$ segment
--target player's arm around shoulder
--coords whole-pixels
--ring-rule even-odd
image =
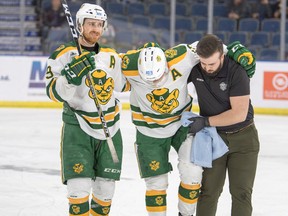
[[[196,52],[196,46],[192,46],[192,44],[180,44],[166,50],[165,53],[165,55],[170,69],[173,65],[174,65],[180,62],[184,62],[187,63],[187,67],[191,66],[192,64],[193,66],[195,65],[199,62],[199,58]]]
[[[122,72],[126,78],[133,77],[133,76],[137,76],[139,75],[138,70],[138,59],[140,51],[141,50],[130,50],[123,54],[122,57],[122,65],[121,63]]]

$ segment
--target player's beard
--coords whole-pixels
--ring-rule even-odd
[[[223,64],[224,63],[220,62],[219,66],[215,71],[211,72],[210,71],[208,72],[204,69],[201,67],[202,72],[206,75],[206,76],[214,78],[212,77],[214,77],[218,74],[221,69],[223,65]]]
[[[83,34],[83,40],[87,43],[91,45],[95,45],[97,43],[101,36],[101,33],[100,32],[92,31],[91,32]]]

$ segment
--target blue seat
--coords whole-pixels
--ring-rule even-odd
[[[176,3],[176,15],[181,16],[186,16],[187,12],[187,10],[186,12],[187,6],[185,4],[181,3]]]
[[[155,34],[157,35],[157,39],[156,40],[160,46],[166,49],[171,47],[170,42],[170,32],[168,30],[164,30],[160,32],[159,32],[156,30]],[[181,34],[179,32],[175,32],[174,38],[174,42],[176,42],[173,44],[178,44],[183,43],[183,41],[181,37]]]
[[[169,30],[170,28],[170,18],[166,17],[157,17],[154,19],[153,26],[152,24],[153,28],[158,29],[164,29]]]
[[[129,16],[132,15],[144,15],[145,13],[145,7],[143,3],[131,3],[127,5],[127,13]]]
[[[237,22],[238,21],[227,18],[222,17],[218,19],[216,23],[215,30],[218,31],[222,31],[233,32],[237,30]]]
[[[194,16],[198,16],[207,17],[208,11],[207,4],[198,3],[200,4],[194,3],[196,4],[192,4],[191,7],[191,15]]]
[[[262,48],[264,49],[260,49],[259,54],[259,60],[267,60],[271,61],[275,60],[279,60],[279,55],[280,57],[279,50],[280,49],[272,48]]]
[[[82,4],[82,2],[71,1],[70,4],[68,3],[70,11],[72,15],[76,15],[77,11],[78,11]]]
[[[148,15],[159,15],[166,16],[167,14],[167,9],[165,4],[163,3],[151,3],[148,8]]]
[[[166,49],[169,48],[170,48],[170,31],[166,29],[164,29],[160,31],[155,30],[157,31],[156,35],[157,33],[157,41],[158,41],[160,46]]]
[[[260,23],[258,19],[250,18],[241,18],[239,22],[239,26],[238,31],[241,31],[254,32],[259,30]]]
[[[262,48],[264,47],[268,47],[270,44],[270,36],[268,32],[254,32],[256,33],[251,33],[250,41],[250,45],[262,47]]]
[[[112,2],[114,3],[110,2],[107,2],[106,9],[108,14],[119,14],[124,15],[125,13],[125,8],[123,4],[122,3]]]
[[[116,14],[109,18],[108,25],[111,24],[113,25],[116,30],[128,29],[130,27],[129,22],[129,20],[127,16],[119,15],[121,14]]]
[[[280,47],[280,38],[281,40],[280,35],[280,33],[278,32],[279,33],[274,33],[272,34],[271,45],[275,47]],[[288,33],[286,33],[285,36],[285,41],[287,47],[288,44]]]
[[[133,47],[134,39],[133,31],[130,31],[126,29],[125,30],[117,31],[115,35],[115,41],[118,46],[123,47],[130,49]]]
[[[223,42],[224,43],[226,43],[227,39],[227,32],[223,31],[218,31],[214,32],[215,35],[220,38]]]
[[[149,17],[143,16],[141,15],[137,16],[139,15],[134,15],[133,17],[132,15],[131,21],[134,26],[144,26],[149,27],[150,25],[150,21]]]
[[[208,25],[208,19],[204,17],[203,17],[196,19],[195,23],[195,27],[194,30],[199,31],[207,31]]]
[[[176,20],[176,30],[182,30],[191,31],[192,29],[192,23],[191,18],[177,17]]]
[[[203,37],[204,33],[200,31],[193,31],[191,32],[185,32],[184,39],[184,43],[190,44],[201,39]]]
[[[213,10],[213,14],[214,16],[223,17],[227,17],[228,13],[228,9],[227,5],[223,4],[215,4]]]
[[[261,23],[261,31],[270,32],[280,32],[280,19],[274,19],[268,18],[270,19],[263,19]]]
[[[240,41],[240,43],[246,46],[250,45],[249,44],[249,39],[248,41],[249,36],[247,32],[243,32],[237,31],[239,32],[231,32],[228,37],[228,43],[231,43],[235,41]]]
[[[150,42],[155,42],[159,43],[159,41],[158,41],[156,33],[152,32],[153,31],[140,30],[135,33],[135,42],[137,46],[141,46],[145,43]]]
[[[68,42],[71,38],[72,40],[71,36],[72,38],[70,31],[69,33],[70,29],[66,28],[51,28],[48,33],[46,40],[48,43],[53,41],[54,42],[60,41],[61,42]]]

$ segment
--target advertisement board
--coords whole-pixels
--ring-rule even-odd
[[[0,106],[25,107],[61,107],[61,105],[50,101],[45,92],[45,74],[47,57],[19,56],[0,56]],[[251,97],[252,103],[257,113],[286,114],[288,115],[288,62],[257,62],[256,72],[251,81]],[[129,93],[117,93],[117,96],[125,106],[129,103]],[[189,84],[189,92],[194,98],[193,102],[197,107],[197,97],[193,85]]]

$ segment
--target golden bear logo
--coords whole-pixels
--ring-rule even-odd
[[[110,208],[108,207],[104,207],[103,209],[102,207],[102,212],[104,215],[108,215],[108,214],[110,210]]]
[[[72,208],[73,213],[78,214],[79,214],[80,210],[80,207],[75,205],[74,205],[70,208]]]
[[[84,166],[82,164],[78,163],[74,165],[73,168],[74,172],[79,174],[84,170]]]
[[[165,56],[168,58],[172,58],[177,55],[177,50],[171,49],[169,49],[165,51]]]
[[[94,87],[96,91],[97,98],[100,104],[104,105],[108,103],[112,96],[114,88],[114,81],[111,77],[107,78],[107,73],[104,71],[100,69],[98,69],[93,72],[92,72],[91,76],[93,80]],[[89,94],[90,98],[94,98],[92,93],[90,89]],[[87,79],[86,80],[85,82],[88,87],[89,85],[89,83]]]
[[[195,199],[198,195],[199,194],[195,191],[191,191],[189,194],[189,196],[191,199]]]
[[[169,91],[169,89],[165,88],[161,88],[163,89],[156,89],[151,92],[153,94],[147,94],[146,97],[151,103],[151,108],[156,111],[156,112],[165,114],[170,113],[177,107],[179,106],[179,101],[177,100],[179,96],[179,90],[177,89],[173,90],[170,94]]]
[[[154,161],[152,161],[149,165],[151,168],[151,170],[156,171],[158,168],[159,170],[160,164],[160,162]]]
[[[130,58],[129,60],[128,56],[124,56],[122,59],[122,68],[127,69],[127,66],[130,62]]]
[[[159,196],[155,198],[155,200],[156,204],[160,206],[161,205],[163,205],[164,201],[163,202],[163,197]]]

